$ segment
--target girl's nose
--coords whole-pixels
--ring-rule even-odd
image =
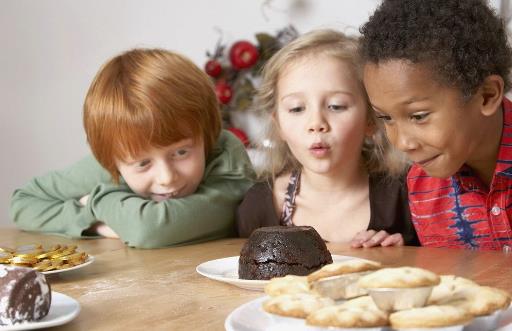
[[[323,110],[314,110],[311,114],[308,125],[308,132],[312,133],[316,133],[318,132],[323,133],[329,131],[329,125],[322,111]]]

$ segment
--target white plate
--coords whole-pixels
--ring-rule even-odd
[[[29,330],[52,327],[64,324],[75,318],[80,313],[80,305],[76,300],[68,296],[58,292],[52,291],[52,299],[49,314],[39,321],[29,322],[6,326],[0,326],[0,331],[23,330]]]
[[[508,308],[501,313],[498,319],[498,329],[495,330],[498,331],[512,331],[512,303]]]
[[[46,275],[60,273],[66,272],[74,270],[79,269],[86,266],[90,264],[95,260],[94,256],[88,255],[88,256],[84,263],[74,266],[69,268],[56,270],[47,271],[41,272]]]
[[[254,280],[238,279],[238,264],[239,256],[233,256],[224,258],[208,261],[201,264],[196,267],[196,271],[200,274],[211,279],[232,284],[245,289],[263,291],[264,287],[270,281],[266,280]],[[332,255],[333,262],[339,262],[357,258],[348,256],[336,255]]]
[[[331,331],[340,331],[344,330],[357,331],[378,331],[390,331],[394,329],[388,327],[366,328],[336,328],[332,327],[326,328],[307,326],[302,319],[283,317],[265,312],[262,308],[262,303],[270,297],[264,296],[248,302],[238,307],[229,314],[225,321],[225,329],[228,331],[318,331],[322,330]],[[500,321],[498,324],[499,329],[495,331],[504,331],[512,330],[512,320],[509,318],[512,317],[512,304],[508,309],[502,312]],[[429,331],[448,331],[450,327],[444,328],[430,328]],[[469,324],[464,331],[473,325]],[[488,331],[484,329],[479,329],[479,331]],[[460,329],[463,327],[457,327]]]
[[[303,319],[282,317],[277,315],[266,313],[261,307],[262,303],[270,297],[264,296],[253,300],[240,306],[230,313],[225,322],[225,329],[228,331],[315,331],[319,330],[340,331],[344,330],[371,331],[382,331],[390,329],[381,327],[373,328],[360,328],[354,329],[332,328],[324,328],[308,326],[305,323]]]

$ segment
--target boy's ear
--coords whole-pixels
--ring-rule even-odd
[[[498,75],[491,75],[486,77],[483,82],[479,88],[477,93],[481,95],[481,113],[486,116],[490,116],[496,113],[500,108],[503,99],[504,89],[504,81],[502,77]]]

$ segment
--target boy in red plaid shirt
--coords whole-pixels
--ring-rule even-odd
[[[373,108],[384,124],[390,142],[406,154],[413,163],[408,175],[409,203],[416,231],[423,246],[480,249],[509,250],[512,246],[512,104],[503,96],[510,86],[509,74],[512,63],[512,53],[502,21],[483,0],[385,0],[362,28],[362,55],[365,59],[364,82]]]

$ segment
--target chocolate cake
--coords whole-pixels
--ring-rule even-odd
[[[240,253],[238,274],[240,279],[247,279],[266,280],[276,277],[281,277],[289,274],[296,275],[307,275],[327,264],[332,263],[332,257],[323,240],[314,228],[307,226],[293,226],[291,227],[279,226],[260,228],[254,231],[246,242]]]
[[[48,314],[51,302],[51,290],[49,284],[47,283],[44,275],[30,268],[0,265],[0,325],[11,325],[29,321],[39,320]]]

